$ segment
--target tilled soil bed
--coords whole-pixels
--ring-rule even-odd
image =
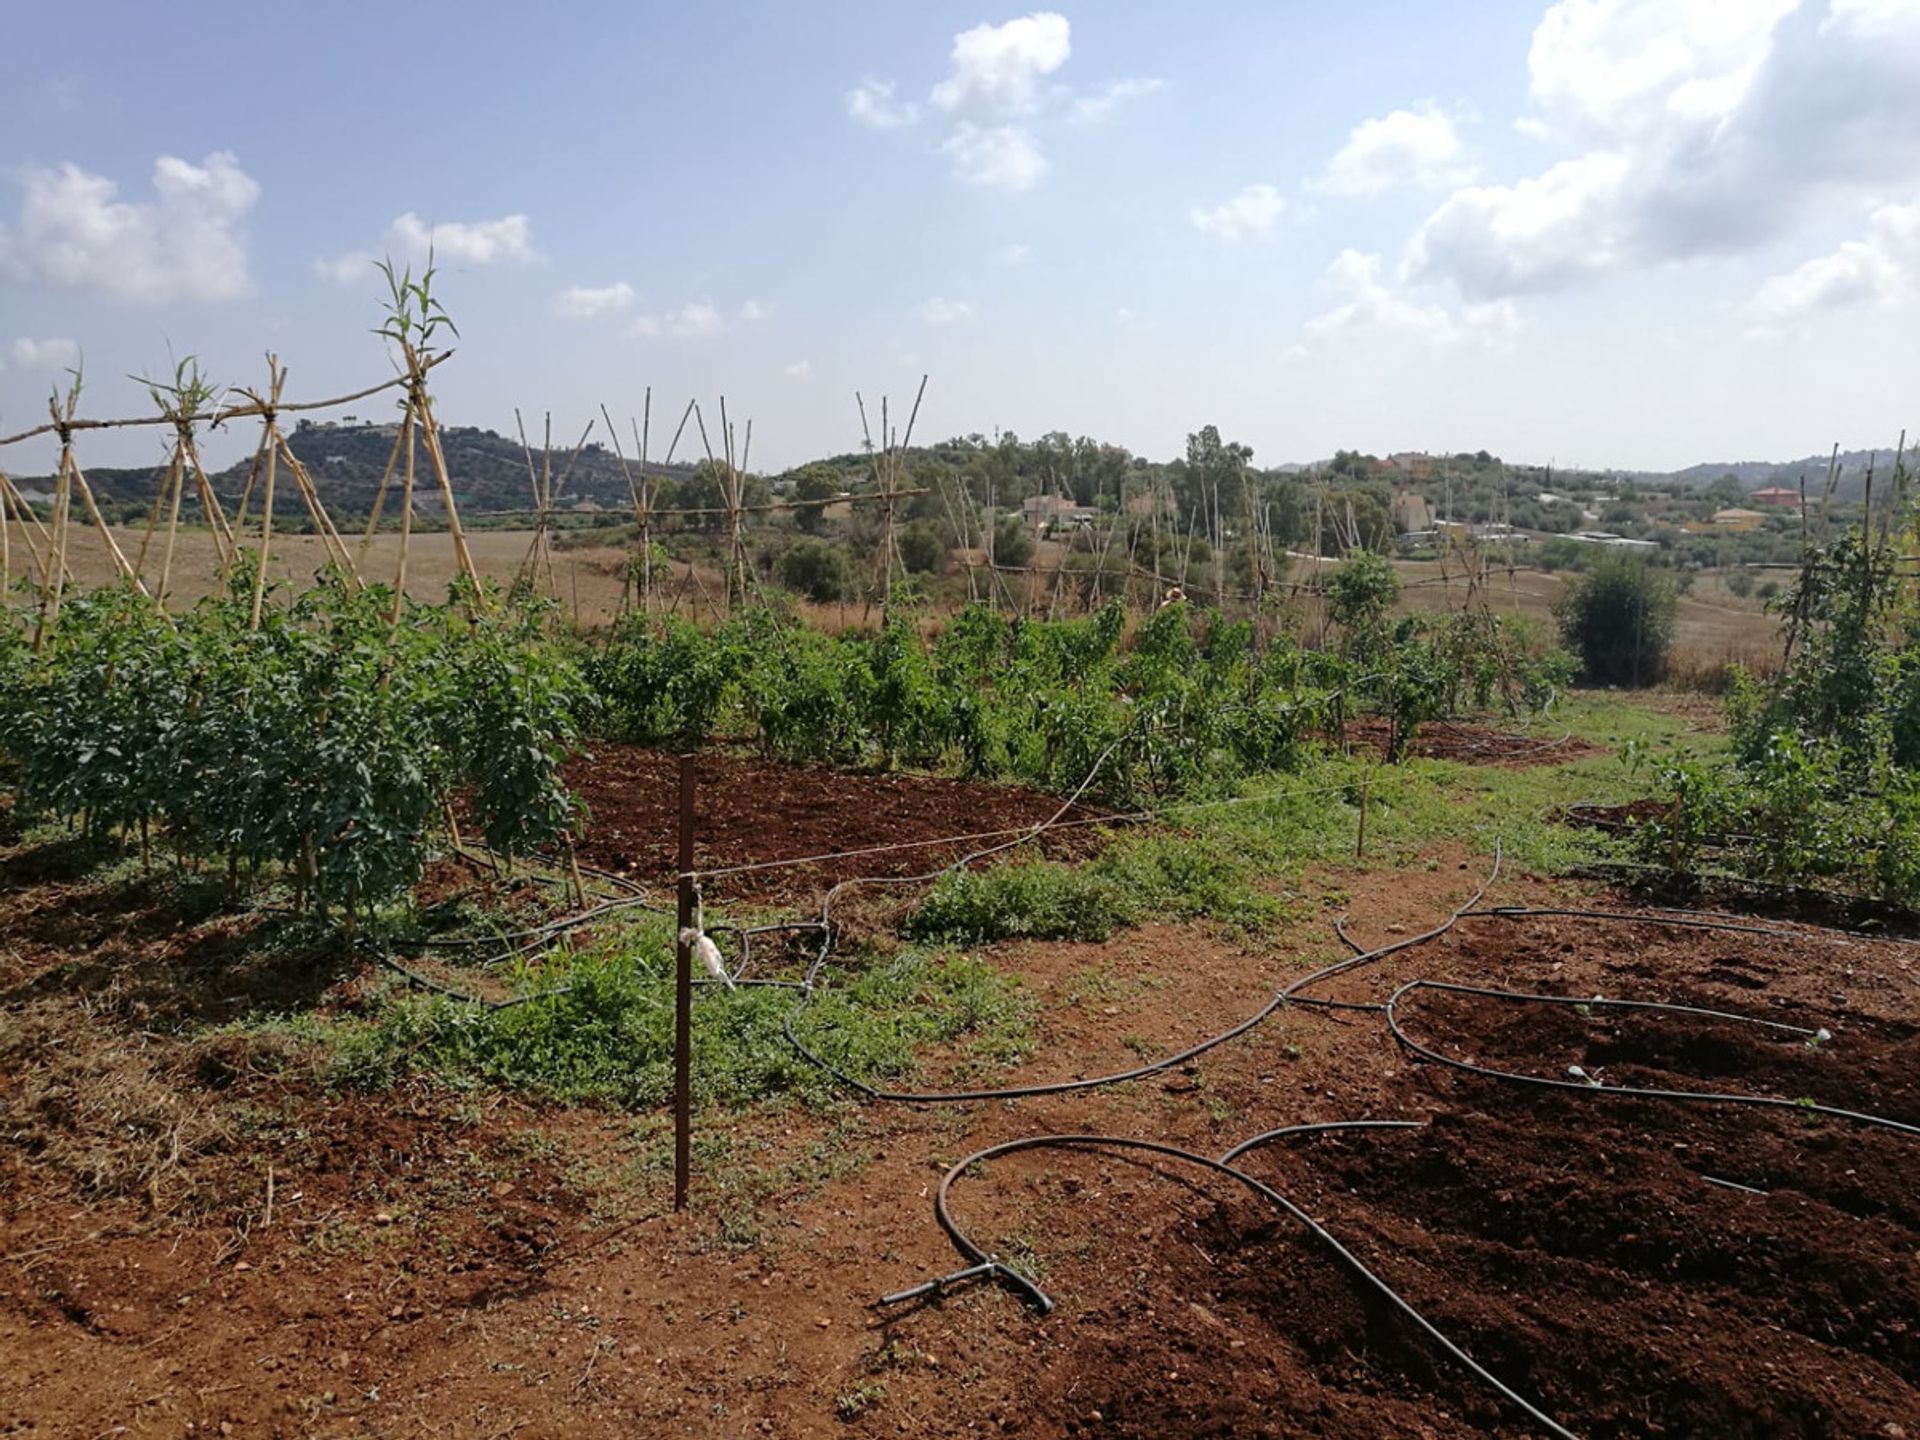
[[[826,855],[814,863],[720,876],[704,886],[708,898],[792,899],[812,895],[850,877],[902,877],[932,872],[995,840],[952,843],[944,837],[1018,830],[1045,822],[1062,809],[1059,799],[1018,787],[907,774],[872,775],[788,765],[720,752],[704,752],[697,761],[695,866],[706,870]],[[678,820],[678,756],[609,742],[569,766],[565,778],[588,803],[589,819],[580,857],[596,866],[643,881],[672,876]],[[1093,827],[1081,826],[1043,840],[1044,853],[1085,851]],[[1070,820],[1094,817],[1098,810],[1075,806],[1060,818]]]
[[[1431,721],[1421,725],[1408,748],[1411,754],[1424,758],[1449,760],[1470,764],[1518,767],[1561,764],[1603,752],[1599,746],[1570,735],[1542,736],[1500,730],[1465,722]],[[1346,745],[1384,753],[1390,739],[1390,725],[1384,718],[1364,717],[1348,721],[1343,735]]]

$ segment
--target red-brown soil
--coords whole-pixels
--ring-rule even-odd
[[[1056,798],[1014,787],[909,774],[867,775],[777,763],[707,751],[698,758],[695,867],[706,870],[876,847],[906,847],[801,866],[716,877],[703,887],[708,898],[794,898],[815,894],[849,877],[912,876],[937,870],[973,850],[1000,843],[992,838],[962,843],[921,844],[953,836],[1017,830],[1047,821],[1062,808]],[[595,866],[645,882],[673,875],[678,820],[678,757],[662,752],[608,743],[568,767],[567,779],[589,806],[589,823],[580,856]],[[1052,851],[1085,846],[1089,828],[1084,826],[1044,842]],[[1085,819],[1100,812],[1076,806],[1062,819]]]
[[[1004,1158],[955,1184],[955,1216],[982,1245],[1035,1262],[1059,1310],[1042,1320],[994,1287],[883,1315],[872,1299],[960,1264],[932,1217],[932,1190],[949,1164],[985,1146],[1039,1132],[1126,1133],[1212,1154],[1271,1126],[1369,1116],[1430,1120],[1423,1131],[1307,1140],[1255,1153],[1243,1163],[1304,1206],[1472,1354],[1581,1436],[1899,1436],[1920,1429],[1920,1151],[1910,1139],[1791,1112],[1666,1105],[1532,1089],[1409,1061],[1374,1012],[1292,1008],[1187,1067],[1120,1087],[1005,1104],[845,1107],[700,1117],[694,1210],[670,1214],[658,1117],[555,1110],[421,1085],[371,1096],[323,1090],[269,1048],[177,1037],[178,1021],[258,1010],[264,993],[177,939],[144,901],[86,920],[68,878],[0,879],[0,1108],[0,1435],[515,1437],[958,1435],[1452,1437],[1538,1433],[1356,1285],[1313,1241],[1226,1181],[1168,1163],[1048,1150]],[[1920,1118],[1912,947],[1809,932],[1780,938],[1562,919],[1470,919],[1442,938],[1330,981],[1319,993],[1373,1003],[1410,978],[1700,1004],[1831,1029],[1817,1050],[1710,1022],[1647,1020],[1422,994],[1405,1002],[1408,1028],[1444,1052],[1547,1077],[1578,1063],[1609,1082],[1753,1090]],[[1378,945],[1433,925],[1480,883],[1482,860],[1441,851],[1434,869],[1319,874],[1296,888],[1297,920],[1248,938],[1183,924],[1123,932],[1106,946],[1022,943],[991,951],[1042,1003],[1038,1047],[1008,1083],[1101,1072],[1188,1044],[1258,1009],[1285,979],[1342,954],[1319,902],[1351,904],[1356,939]],[[718,860],[870,844],[868,800],[827,830],[759,840],[746,807],[707,842]],[[89,1180],[62,1135],[110,1144],[137,1121],[152,1178]],[[1490,901],[1541,904],[1571,892],[1525,875],[1501,881]],[[670,828],[635,832],[626,864],[659,867]],[[100,1107],[92,1063],[143,1109]],[[348,974],[306,1003],[351,1003]],[[67,941],[89,955],[72,973],[51,968]],[[847,781],[850,802],[890,781]],[[69,1037],[34,1048],[28,1026]]]
[[[1542,736],[1511,732],[1463,722],[1439,720],[1422,723],[1407,750],[1415,756],[1472,764],[1517,767],[1560,764],[1602,752],[1600,747],[1572,735]],[[1345,744],[1384,753],[1392,730],[1387,719],[1376,717],[1363,717],[1348,721],[1345,730]]]

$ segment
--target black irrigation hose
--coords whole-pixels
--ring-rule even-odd
[[[1765,925],[1707,914],[1654,907],[1648,912],[1636,912],[1556,907],[1498,906],[1466,911],[1464,918],[1522,919],[1527,918],[1576,918],[1659,925],[1789,938],[1805,938],[1810,931],[1854,938],[1904,943],[1897,938],[1808,922],[1795,922],[1796,928]]]
[[[1776,1021],[1690,1006],[1640,1001],[1572,997],[1505,991],[1416,978],[1399,987],[1386,1003],[1386,1021],[1396,1041],[1413,1056],[1470,1074],[1551,1089],[1628,1098],[1745,1105],[1812,1113],[1920,1136],[1920,1126],[1881,1116],[1806,1101],[1726,1092],[1698,1092],[1613,1085],[1520,1074],[1449,1057],[1411,1038],[1402,1026],[1396,1009],[1403,997],[1416,990],[1433,990],[1507,1002],[1594,1006],[1686,1014],[1777,1030],[1816,1039],[1818,1032]]]
[[[831,953],[832,931],[828,928],[819,954],[802,983],[799,1001],[783,1019],[783,1033],[801,1057],[864,1098],[905,1103],[935,1103],[1016,1099],[1075,1092],[1145,1078],[1180,1065],[1256,1028],[1277,1010],[1290,1003],[1373,1010],[1379,1007],[1300,996],[1299,991],[1340,973],[1438,937],[1477,905],[1501,872],[1501,852],[1498,843],[1492,870],[1472,896],[1439,925],[1425,932],[1325,966],[1280,988],[1256,1013],[1184,1049],[1130,1069],[1094,1077],[1032,1085],[956,1091],[898,1091],[885,1089],[856,1078],[807,1047],[795,1033],[794,1022],[819,992],[818,977]],[[844,881],[829,891],[822,908],[822,927],[828,927],[831,904],[843,889],[862,883],[913,883],[927,880],[1023,841],[1015,841],[964,858],[925,876]],[[1046,830],[1044,824],[1025,838],[1035,838]],[[1091,783],[1091,772],[1081,788]]]
[[[1017,1291],[1044,1314],[1054,1309],[1054,1301],[1036,1284],[972,1242],[954,1220],[948,1205],[952,1183],[973,1166],[1008,1154],[1043,1148],[1114,1149],[1137,1150],[1201,1167],[1237,1181],[1296,1220],[1398,1312],[1451,1356],[1558,1440],[1579,1440],[1575,1435],[1473,1359],[1303,1209],[1272,1187],[1229,1162],[1248,1149],[1291,1135],[1349,1128],[1421,1128],[1420,1122],[1359,1121],[1282,1128],[1251,1138],[1219,1159],[1155,1141],[1107,1135],[1059,1134],[1025,1137],[983,1149],[951,1166],[941,1181],[935,1201],[936,1217],[958,1251],[972,1263],[962,1275],[991,1276]],[[936,1292],[941,1282],[932,1282],[932,1288],[922,1287],[887,1299],[898,1300]]]

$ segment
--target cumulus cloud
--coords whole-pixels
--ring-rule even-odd
[[[769,307],[753,299],[746,299],[740,306],[737,313],[738,319],[744,323],[754,323],[766,319],[770,313]]]
[[[571,286],[555,294],[552,307],[555,314],[565,318],[588,319],[625,311],[631,308],[638,298],[630,283],[620,281],[603,287]]]
[[[496,219],[472,222],[448,222],[429,225],[413,212],[407,212],[394,221],[387,232],[390,245],[398,254],[425,255],[430,249],[438,260],[483,266],[505,260],[526,262],[536,258],[531,245],[529,217],[518,213]]]
[[[12,366],[25,369],[62,370],[75,368],[80,364],[81,352],[78,342],[68,338],[38,338],[22,337],[14,340],[7,353]]]
[[[1511,340],[1520,323],[1512,302],[1502,301],[1451,307],[1435,303],[1422,303],[1384,281],[1381,256],[1348,249],[1341,252],[1329,266],[1318,287],[1330,306],[1307,321],[1303,329],[1307,342],[1325,344],[1346,336],[1386,332],[1441,347],[1470,343],[1499,346]]]
[[[1018,192],[1032,188],[1048,173],[1049,163],[1031,133],[1016,124],[988,127],[965,121],[940,147],[941,152],[950,159],[955,177],[969,184]]]
[[[1464,160],[1464,148],[1452,118],[1429,102],[1410,109],[1399,109],[1359,123],[1309,187],[1323,194],[1348,197],[1370,196],[1404,186],[1429,186],[1459,184],[1471,174]]]
[[[1111,82],[1092,93],[1075,99],[1071,108],[1071,117],[1076,123],[1085,124],[1097,123],[1106,119],[1117,109],[1129,102],[1155,93],[1164,88],[1164,81],[1154,77],[1130,77]]]
[[[242,169],[232,152],[211,153],[198,165],[168,154],[154,162],[151,200],[121,201],[115,181],[70,165],[24,172],[24,200],[17,220],[0,229],[0,274],[17,282],[62,289],[88,290],[135,302],[220,301],[245,297],[252,290],[245,220],[260,196],[260,185]]]
[[[920,308],[920,316],[927,323],[933,325],[952,325],[970,321],[974,316],[974,308],[969,302],[938,297],[934,297],[926,301]]]
[[[1870,215],[1865,238],[1846,241],[1830,254],[1810,259],[1789,272],[1770,277],[1762,284],[1747,306],[1749,315],[1764,325],[1793,325],[1824,311],[1867,306],[1890,308],[1920,297],[1920,200],[1912,203],[1882,205]]]
[[[727,324],[719,310],[709,302],[687,302],[674,310],[655,315],[642,315],[635,318],[630,328],[632,334],[645,338],[700,339],[715,337],[725,332]]]
[[[913,102],[896,100],[896,82],[868,79],[846,92],[844,99],[845,109],[850,118],[867,127],[880,130],[910,127],[920,120],[920,107]]]
[[[1213,207],[1194,207],[1190,212],[1191,223],[1199,230],[1228,243],[1271,239],[1286,208],[1286,200],[1274,186],[1264,183],[1255,183],[1244,187],[1220,205]]]
[[[1589,277],[1709,255],[1737,253],[1779,239],[1818,207],[1920,179],[1920,5],[1909,0],[1560,0],[1533,33],[1529,57],[1530,132],[1569,151],[1531,178],[1461,189],[1431,214],[1411,244],[1407,272],[1418,279],[1452,279],[1470,298],[1489,299],[1566,286]]]
[[[1040,81],[1063,66],[1071,54],[1069,21],[1055,12],[1038,12],[998,25],[982,24],[954,36],[948,76],[934,88],[931,98],[936,106],[949,112],[975,108],[1006,115],[1025,115],[1038,107]]]
[[[383,255],[405,262],[422,262],[431,254],[438,264],[449,263],[482,266],[507,261],[526,263],[538,258],[532,246],[529,218],[521,212],[486,221],[429,223],[411,210],[396,218],[384,231],[381,252],[364,249],[314,261],[314,272],[322,279],[341,285],[363,283]]]

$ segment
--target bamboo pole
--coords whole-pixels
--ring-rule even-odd
[[[50,555],[49,576],[40,618],[32,647],[37,655],[57,624],[68,571],[67,548],[71,499],[71,436],[63,435],[61,457],[57,474],[52,532],[49,543]]]
[[[219,425],[233,420],[263,416],[269,407],[283,414],[339,407],[387,390],[407,385],[409,376],[401,375],[350,394],[309,402],[286,402],[270,407],[254,395],[246,404],[178,417],[187,423]],[[173,416],[159,415],[101,420],[56,417],[47,423],[0,438],[0,448],[48,434],[69,434],[89,430],[126,428],[173,423]],[[455,352],[448,350],[428,357],[419,365],[422,373],[450,359]]]
[[[65,459],[89,516],[99,531],[122,577],[144,596],[149,594],[115,539],[77,462],[69,452]]]
[[[135,561],[136,573],[144,576],[146,563],[152,539],[158,528],[159,518],[166,504],[167,497],[177,480],[181,463],[180,453],[176,444],[163,475],[162,483],[156,492]]]
[[[265,450],[264,483],[261,522],[261,546],[257,564],[251,606],[249,628],[254,632],[260,628],[267,571],[270,556],[277,471],[277,449],[271,444],[270,421],[267,434],[262,437]],[[274,395],[278,396],[281,373],[270,356],[269,364],[275,375],[271,388]]]
[[[176,449],[176,458],[172,470],[172,494],[161,570],[155,595],[156,600],[164,608],[171,577],[185,477],[185,466]]]
[[[402,423],[402,439],[404,450],[404,468],[401,531],[390,626],[397,627],[404,607],[406,577],[413,507],[414,471],[416,447],[414,437],[415,415],[409,406]]]
[[[406,431],[405,422],[396,428],[395,439],[378,486],[367,524],[359,548],[360,559],[364,562],[378,525],[389,488],[398,464]]]

